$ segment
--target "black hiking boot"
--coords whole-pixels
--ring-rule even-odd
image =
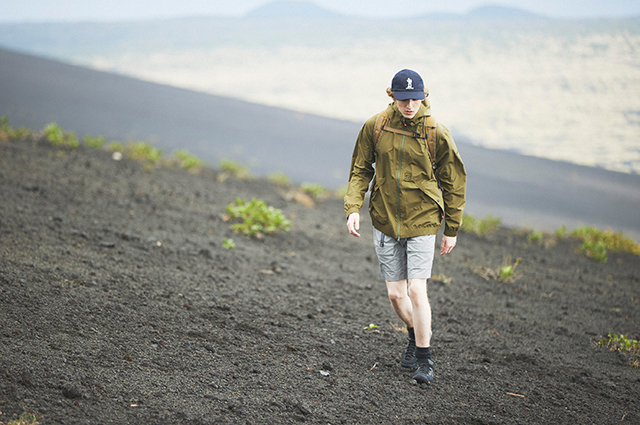
[[[417,367],[413,375],[413,379],[420,383],[425,383],[430,385],[434,379],[434,375],[433,368],[434,364],[433,359],[427,358],[425,359],[420,359],[420,361],[416,363]]]
[[[407,368],[412,368],[415,366],[417,359],[415,355],[416,343],[414,339],[409,339],[405,347],[402,352],[401,359],[401,366]]]

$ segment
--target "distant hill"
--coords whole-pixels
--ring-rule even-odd
[[[484,6],[473,9],[464,15],[465,17],[475,19],[492,19],[490,20],[499,19],[534,19],[547,18],[547,17],[524,10],[519,8],[499,6]]]
[[[329,18],[341,16],[340,14],[321,7],[309,1],[278,1],[266,4],[255,9],[245,15],[248,18],[272,18],[276,17],[280,18],[285,17],[312,17]]]

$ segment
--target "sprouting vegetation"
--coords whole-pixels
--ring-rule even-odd
[[[191,155],[188,151],[183,149],[172,152],[176,162],[180,168],[184,169],[193,174],[198,174],[205,165],[203,161],[195,156]]]
[[[570,235],[577,238],[582,241],[581,251],[595,260],[601,262],[606,262],[608,258],[608,252],[625,252],[634,254],[640,256],[640,245],[636,242],[625,236],[620,232],[615,232],[612,230],[604,231],[592,226],[583,226],[572,231]]]
[[[232,249],[236,248],[236,245],[233,239],[231,238],[224,238],[222,244],[223,248],[228,249]]]
[[[227,206],[228,219],[241,220],[231,225],[231,229],[237,232],[256,237],[262,237],[263,234],[273,233],[279,230],[289,231],[290,225],[293,223],[285,217],[282,211],[266,204],[265,201],[253,198],[250,202],[237,197],[236,202]]]
[[[80,144],[76,136],[73,132],[64,131],[60,126],[55,123],[51,123],[44,126],[43,133],[45,137],[53,146],[60,147],[68,147],[74,149],[78,148]]]
[[[236,161],[224,159],[223,158],[220,163],[221,172],[218,177],[219,181],[224,181],[229,177],[233,177],[240,180],[247,180],[251,179],[251,173],[249,168],[240,164]]]
[[[98,136],[94,137],[90,135],[85,135],[83,141],[86,146],[97,149],[101,149],[104,145],[106,140],[104,136]]]
[[[24,127],[20,127],[15,129],[8,123],[8,119],[5,115],[0,118],[0,142],[9,141],[14,141],[21,140],[25,138],[32,133],[30,130]]]
[[[315,199],[319,198],[326,195],[327,191],[322,185],[313,183],[303,182],[301,185],[301,189],[303,190]]]
[[[543,233],[539,231],[532,231],[528,233],[527,237],[527,241],[531,243],[541,243],[543,239]]]
[[[291,184],[291,179],[284,173],[280,171],[274,173],[272,173],[267,177],[270,182],[281,185],[287,186]]]
[[[636,357],[630,361],[630,364],[637,369],[640,369],[640,341],[631,339],[628,338],[628,335],[619,335],[615,333],[613,335],[609,333],[607,338],[602,339],[597,342],[598,345],[602,347],[608,347],[612,350],[631,353],[632,357]]]
[[[37,425],[41,424],[37,420],[36,416],[30,413],[26,412],[25,412],[16,419],[8,422],[7,425]]]
[[[517,279],[519,276],[516,272],[517,265],[522,261],[522,257],[517,258],[515,262],[512,263],[512,258],[509,254],[504,260],[502,266],[496,269],[485,266],[475,269],[473,271],[483,278],[488,281],[493,280],[499,280],[503,282],[511,282]]]
[[[562,226],[555,230],[554,235],[556,238],[561,239],[566,237],[568,233],[568,231],[565,225],[562,225]]]
[[[505,260],[502,266],[498,272],[498,277],[501,281],[508,282],[515,280],[517,276],[515,271],[518,264],[522,261],[521,257],[517,258],[515,262],[511,263],[511,256],[508,256]]]
[[[490,213],[481,219],[478,219],[473,216],[469,214],[464,214],[461,227],[463,231],[477,235],[484,235],[491,232],[495,231],[501,223],[501,218],[495,217]]]

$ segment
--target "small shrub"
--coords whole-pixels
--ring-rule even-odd
[[[628,338],[628,335],[621,335],[609,333],[607,338],[599,340],[597,344],[602,347],[610,347],[610,349],[619,351],[632,353],[632,356],[640,356],[640,341],[631,339]],[[630,361],[630,365],[640,370],[640,359],[636,357],[635,359]]]
[[[196,157],[192,155],[186,150],[179,150],[172,153],[175,157],[179,167],[188,171],[193,174],[197,174],[205,165],[203,161]]]
[[[496,217],[489,213],[488,215],[481,219],[477,219],[469,214],[465,214],[463,217],[461,229],[466,232],[478,235],[484,235],[497,229],[501,222],[501,219]]]
[[[232,249],[236,248],[236,245],[232,238],[224,238],[222,244],[223,248],[228,249]]]
[[[273,173],[268,176],[268,180],[273,183],[286,186],[291,184],[291,180],[290,179],[287,175],[282,172],[278,171],[278,172]]]
[[[608,251],[615,252],[625,252],[640,255],[640,246],[634,241],[627,237],[623,236],[622,232],[613,232],[613,230],[603,231],[592,226],[583,226],[571,232],[571,235],[583,241],[581,251],[590,257],[597,261],[606,262],[608,257]]]
[[[30,413],[24,412],[20,417],[7,423],[7,425],[39,425],[40,423],[34,415]]]
[[[588,256],[599,262],[606,262],[608,259],[607,245],[602,241],[585,240],[581,246],[580,250]]]
[[[93,137],[89,135],[85,135],[84,139],[83,140],[85,145],[89,147],[97,149],[101,149],[104,146],[105,142],[105,137],[103,136],[99,136]]]
[[[326,190],[322,185],[305,182],[301,184],[301,188],[315,199],[316,199],[325,195],[326,194]]]
[[[251,178],[250,168],[240,165],[238,162],[224,159],[220,161],[220,165],[222,172],[219,179],[223,181],[230,176],[240,180],[247,180]]]
[[[522,259],[521,257],[516,260],[512,265],[510,256],[505,259],[504,265],[499,269],[498,277],[502,281],[511,281],[515,280],[517,276],[516,277],[515,269]]]
[[[59,126],[55,123],[51,123],[44,126],[43,133],[45,137],[53,146],[60,147],[68,147],[74,149],[79,148],[79,142],[76,136],[73,132],[66,132]]]
[[[226,209],[229,214],[229,218],[242,220],[240,222],[232,224],[231,229],[237,232],[240,232],[250,236],[261,237],[263,233],[273,233],[280,229],[288,232],[292,222],[286,218],[279,209],[269,206],[262,200],[253,198],[250,202],[237,198],[235,204],[228,205]]]
[[[111,151],[112,152],[120,152],[120,153],[124,152],[125,146],[124,148],[124,143],[117,141],[112,141],[107,144],[107,150]]]
[[[150,143],[138,141],[139,142],[132,142],[125,145],[125,150],[124,154],[132,160],[145,162],[151,164],[156,164],[162,159],[163,151],[156,148],[152,145]]]
[[[558,239],[562,239],[566,237],[568,233],[567,229],[565,225],[563,225],[557,229],[556,230],[554,233],[554,234]]]
[[[25,127],[20,127],[16,129],[13,128],[9,125],[7,116],[2,116],[0,119],[0,142],[9,140],[14,141],[19,141],[24,139],[31,135],[31,131]]]
[[[528,242],[533,243],[538,243],[542,242],[543,238],[543,233],[539,231],[531,231],[527,236],[527,238]]]

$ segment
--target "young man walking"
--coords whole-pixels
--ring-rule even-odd
[[[427,280],[430,276],[434,257],[436,234],[444,219],[445,225],[439,255],[449,254],[455,246],[465,203],[466,171],[449,130],[431,117],[430,106],[422,78],[415,71],[403,69],[394,76],[387,94],[394,100],[384,111],[366,121],[358,136],[352,158],[348,187],[344,202],[348,231],[359,238],[360,211],[366,191],[370,189],[369,211],[373,226],[373,242],[379,260],[381,276],[385,280],[389,299],[396,314],[406,324],[409,337],[401,358],[401,366],[414,369],[413,380],[431,384],[434,377],[434,364],[431,351],[431,310],[427,294]]]

